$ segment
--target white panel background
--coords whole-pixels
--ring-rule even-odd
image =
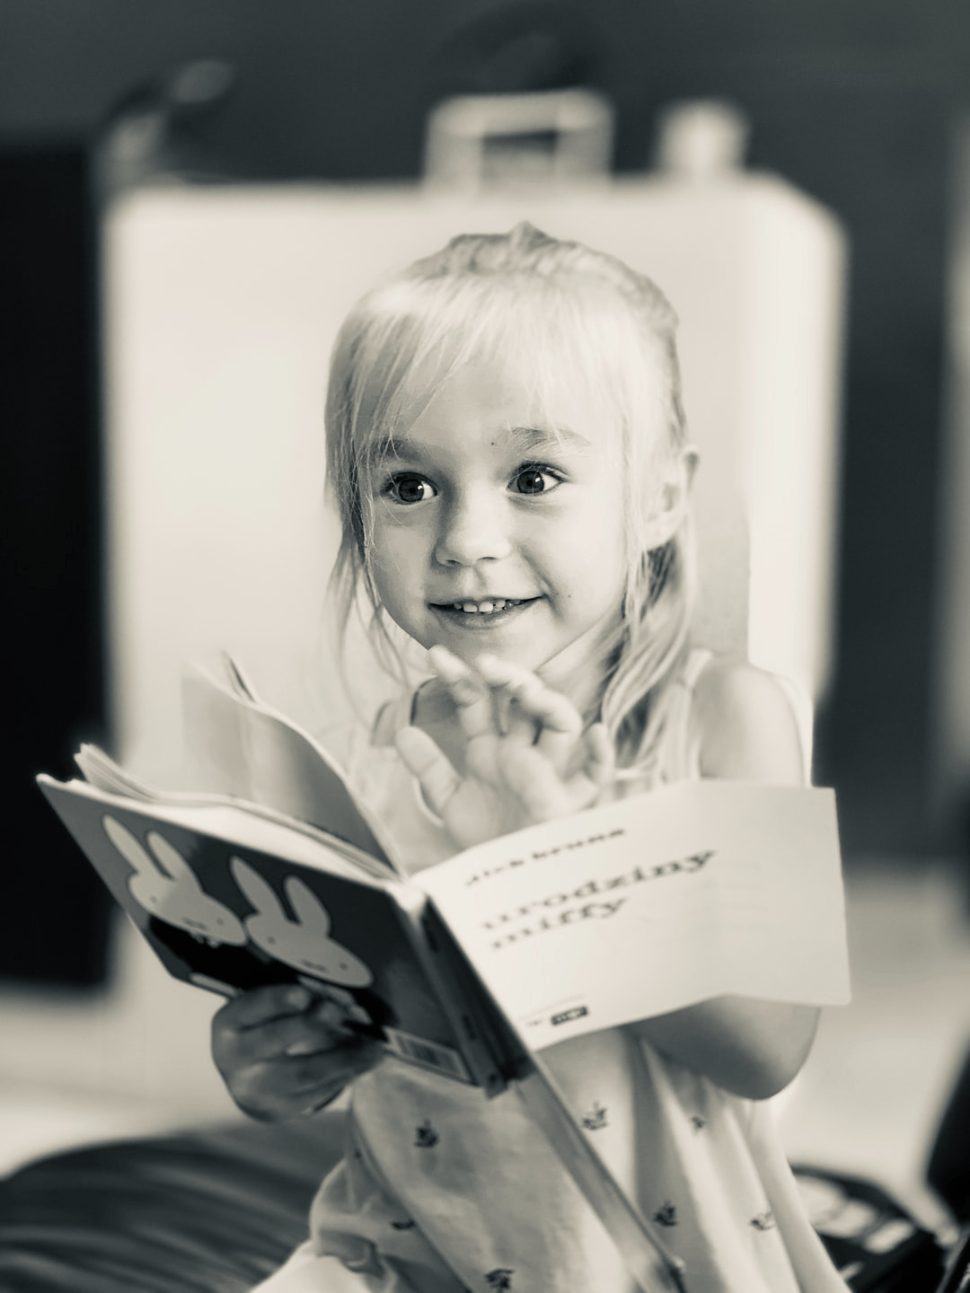
[[[270,697],[314,723],[346,706],[328,656],[317,653],[326,616],[322,593],[337,535],[322,507],[323,451],[322,408],[327,356],[337,327],[350,304],[377,276],[434,248],[461,229],[500,230],[525,217],[560,237],[576,237],[618,254],[659,281],[678,311],[688,417],[704,461],[696,485],[703,587],[697,635],[717,646],[746,650],[754,661],[792,676],[816,697],[826,684],[830,644],[830,575],[843,240],[830,216],[771,177],[730,176],[709,184],[640,180],[562,194],[463,198],[409,188],[167,189],[140,193],[117,208],[107,226],[109,486],[113,658],[110,679],[122,752],[160,770],[177,758],[177,677],[181,660],[225,646],[238,654]]]

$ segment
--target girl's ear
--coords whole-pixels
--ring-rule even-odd
[[[660,504],[647,524],[647,550],[651,551],[664,546],[671,540],[683,522],[689,503],[690,490],[700,457],[697,447],[690,444],[681,449],[670,465],[661,491]]]

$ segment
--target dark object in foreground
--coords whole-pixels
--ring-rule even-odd
[[[216,1128],[158,1137],[105,1143],[57,1154],[25,1166],[0,1183],[0,1288],[9,1293],[244,1293],[273,1270],[306,1235],[307,1213],[315,1189],[341,1151],[341,1117],[329,1110],[308,1121],[279,1124],[235,1123]],[[813,1168],[796,1169],[812,1219],[851,1289],[861,1293],[931,1293],[944,1275],[944,1255],[936,1240],[876,1185]]]
[[[276,1268],[307,1235],[307,1212],[315,1188],[340,1153],[340,1118],[326,1113],[309,1122],[281,1124],[242,1123],[163,1137],[103,1143],[54,1155],[27,1165],[0,1183],[0,1288],[10,1293],[243,1293]]]
[[[929,1183],[961,1224],[970,1224],[970,1048],[969,1046],[944,1112],[929,1156],[926,1175]]]
[[[833,1173],[813,1167],[796,1167],[796,1175],[811,1219],[836,1266],[851,1289],[860,1293],[934,1293],[945,1272],[945,1255],[935,1236],[921,1226],[899,1203],[878,1186],[860,1178]]]

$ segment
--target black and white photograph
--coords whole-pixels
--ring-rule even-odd
[[[139,0],[0,0],[0,607],[5,645],[0,910],[0,1293],[957,1293],[970,1287],[970,9],[897,0],[685,0]]]

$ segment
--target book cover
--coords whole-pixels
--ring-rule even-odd
[[[60,783],[42,774],[37,783],[85,854],[171,974],[200,987],[228,994],[256,983],[297,980],[341,1002],[358,1029],[381,1040],[393,1055],[447,1077],[480,1086],[491,1097],[512,1085],[612,1237],[638,1287],[684,1290],[680,1265],[654,1227],[639,1214],[588,1140],[540,1056],[531,1052],[504,1011],[498,1007],[436,907],[418,888],[363,871],[336,837],[329,844],[230,802],[181,796],[173,806],[143,787],[150,797],[130,799],[82,782]],[[91,764],[103,775],[112,762],[98,752]]]
[[[494,1054],[494,1038],[509,1036],[499,1023],[486,1021],[495,1006],[453,950],[445,926],[429,941],[423,919],[429,901],[419,889],[363,871],[337,839],[329,842],[218,800],[134,801],[79,782],[60,783],[42,775],[38,785],[112,893],[173,977],[226,996],[265,984],[299,982],[343,1005],[350,1027],[375,1038],[401,1058],[494,1093],[503,1088],[517,1061],[514,1053]]]

